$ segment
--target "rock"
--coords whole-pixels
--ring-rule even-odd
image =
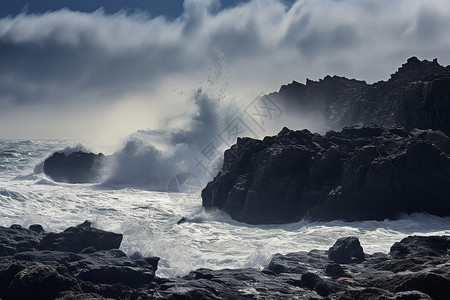
[[[122,234],[118,234],[97,229],[90,226],[90,222],[86,223],[86,222],[80,225],[82,226],[71,227],[60,233],[49,233],[43,238],[39,246],[39,250],[50,250],[77,253],[88,247],[92,247],[98,250],[102,250],[119,249],[122,239]]]
[[[341,132],[329,131],[325,135],[313,134],[307,130],[293,131],[285,128],[277,135],[259,140],[247,138],[238,139],[236,144],[225,152],[222,170],[202,191],[203,206],[207,209],[218,208],[226,212],[235,220],[253,224],[285,223],[298,221],[303,218],[324,221],[341,219],[347,221],[395,219],[401,213],[425,212],[440,216],[450,216],[448,197],[450,182],[450,158],[446,152],[450,139],[445,134],[433,131],[422,131],[414,130],[409,134],[398,128],[385,129],[374,125],[345,127]]]
[[[316,274],[312,273],[306,273],[301,276],[302,284],[306,287],[310,289],[314,289],[320,296],[326,297],[330,295],[341,291],[345,289],[344,285],[334,281],[325,280]]]
[[[290,84],[282,86],[279,91],[268,95],[281,109],[287,117],[297,117],[301,115],[314,115],[316,119],[325,122],[324,127],[339,129],[359,123],[367,125],[374,124],[387,127],[395,126],[404,127],[409,131],[415,128],[440,130],[450,136],[450,68],[439,65],[437,61],[420,60],[416,57],[411,57],[386,81],[381,81],[371,84],[362,81],[336,76],[328,76],[318,81],[306,80],[306,85],[295,81]]]
[[[277,275],[284,273],[304,274],[311,271],[319,269],[324,269],[328,262],[328,258],[325,251],[314,250],[309,252],[298,252],[286,254],[287,255],[276,254],[273,256],[268,266],[267,265],[267,270],[271,271]]]
[[[42,226],[38,224],[33,224],[35,225],[30,225],[29,228],[29,230],[34,231],[38,233],[43,233],[44,231],[43,227]]]
[[[348,276],[343,268],[340,264],[328,264],[326,267],[325,271],[326,275],[334,277],[339,277]]]
[[[403,239],[399,242],[394,243],[390,250],[390,255],[395,258],[399,259],[410,258],[414,258],[428,256],[437,257],[449,255],[450,251],[450,237],[446,236],[410,236]]]
[[[156,287],[153,282],[159,258],[155,257],[136,257],[132,260],[122,251],[117,249],[120,245],[122,235],[93,228],[90,222],[86,221],[78,226],[69,228],[60,233],[45,232],[41,225],[33,225],[30,230],[16,224],[8,228],[0,227],[0,250],[5,258],[0,258],[0,299],[102,299],[106,298],[123,299],[151,299],[150,295],[144,291]]]
[[[50,233],[34,231],[17,226],[11,228],[0,227],[0,236],[15,250],[13,240],[37,240],[35,249],[0,258],[0,299],[16,299],[207,299],[422,299],[445,299],[450,292],[449,236],[408,237],[393,245],[389,255],[380,253],[365,256],[356,237],[339,238],[329,251],[318,250],[274,255],[266,269],[261,271],[253,268],[216,270],[198,269],[181,278],[159,278],[154,275],[159,258],[151,257],[145,258],[138,254],[128,257],[122,250],[83,251],[79,253],[44,250],[38,250],[40,241]],[[355,261],[355,257],[361,262],[357,264],[347,264],[344,268],[328,259],[337,253],[344,257],[346,261]],[[92,228],[88,222],[74,228],[85,230]]]
[[[44,161],[44,173],[55,181],[59,182],[76,183],[94,183],[102,181],[104,178],[104,168],[106,168],[109,161],[109,158],[105,156],[102,153],[96,154],[79,151],[67,155],[61,152],[56,152]]]
[[[445,300],[449,298],[450,292],[450,279],[442,275],[430,272],[428,273],[420,273],[409,276],[402,282],[397,286],[395,287],[394,291],[398,292],[414,290],[417,290],[424,293],[428,295],[433,299],[438,300]]]
[[[427,76],[420,81],[411,83],[406,86],[402,95],[398,111],[397,111],[399,123],[408,130],[415,128],[439,130],[450,135],[450,121],[449,117],[450,111],[450,73],[446,74],[436,74]]]
[[[125,284],[134,287],[151,283],[155,277],[154,271],[152,269],[148,270],[139,267],[121,266],[96,266],[92,267],[83,269],[78,273],[77,278],[95,283],[104,283],[108,284],[119,283]]]
[[[292,298],[298,295],[306,299],[317,294],[313,291],[309,291],[298,286],[294,283],[301,281],[299,277],[297,281],[288,276],[273,276],[262,273],[257,269],[250,269],[222,270],[215,271],[204,269],[199,269],[180,279],[173,279],[161,284],[159,289],[154,294],[155,299],[237,299],[241,300],[248,299],[279,299]]]
[[[10,228],[0,227],[0,256],[7,256],[15,254],[16,252],[20,252],[34,250],[38,246],[41,241],[43,237],[43,232],[39,232],[27,229],[20,226],[10,226]]]
[[[347,237],[338,239],[334,245],[329,249],[328,254],[328,258],[333,261],[337,263],[359,263],[365,260],[365,255],[359,241],[358,237]]]
[[[187,220],[187,218],[186,217],[182,217],[178,222],[177,220],[177,225],[179,225],[186,222]]]
[[[133,260],[127,257],[125,253],[119,250],[98,251],[94,253],[75,254],[70,252],[47,251],[36,251],[24,252],[14,255],[14,259],[37,262],[54,267],[60,273],[67,276],[74,276],[82,280],[97,283],[103,283],[108,284],[119,283],[131,286],[138,286],[147,283],[151,283],[154,279],[157,268],[157,262],[160,258],[145,258],[137,260]]]
[[[82,224],[75,227],[71,227],[60,233],[45,232],[41,225],[33,225],[28,229],[16,225],[9,228],[0,227],[0,256],[12,255],[18,252],[23,252],[37,250],[50,250],[66,252],[72,252],[77,253],[87,248],[92,247],[96,250],[102,250],[119,249],[122,239],[122,234],[113,233],[91,227],[90,222],[86,221]]]
[[[389,299],[396,300],[431,300],[432,298],[428,295],[419,291],[418,291],[412,290],[414,291],[400,292],[396,293],[394,296],[389,298]]]
[[[413,129],[410,133],[411,136],[418,139],[427,140],[432,143],[438,148],[445,153],[445,154],[450,155],[450,140],[448,136],[444,133],[441,131],[437,131],[429,129],[425,130],[419,129]]]
[[[76,279],[60,275],[54,268],[39,263],[29,262],[22,262],[7,258],[0,258],[0,298],[8,300],[9,299],[56,299],[60,292],[65,291],[81,291],[81,287]]]
[[[31,264],[16,274],[9,287],[8,298],[17,299],[54,299],[60,292],[68,290],[80,290],[75,280],[61,275],[54,269],[48,266],[37,264]]]

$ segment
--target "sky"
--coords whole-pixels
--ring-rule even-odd
[[[435,58],[443,65],[450,65],[450,3],[446,0],[301,0],[297,1],[263,0],[234,1],[198,0],[67,1],[36,1],[2,0],[0,4],[0,138],[35,139],[90,139],[102,144],[116,144],[138,130],[154,131],[175,128],[190,129],[199,111],[198,99],[199,91],[217,103],[218,109],[232,104],[243,107],[261,93],[269,93],[294,80],[304,83],[307,78],[316,80],[327,75],[339,75],[373,82],[386,79],[411,56],[431,60]]]

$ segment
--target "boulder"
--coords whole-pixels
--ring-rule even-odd
[[[450,237],[446,236],[410,236],[403,239],[399,242],[394,243],[390,250],[390,255],[395,258],[401,259],[408,258],[426,257],[430,256],[433,257],[437,257],[449,255],[450,251]]]
[[[346,238],[341,238],[337,240],[333,246],[329,249],[328,254],[328,258],[333,261],[337,263],[344,263],[342,264],[351,263],[359,263],[365,260],[365,255],[359,241],[358,237],[344,237]]]
[[[104,171],[108,164],[109,158],[101,153],[97,154],[91,153],[87,153],[80,151],[79,151],[68,154],[61,152],[56,152],[45,160],[43,168],[45,174],[55,181],[59,182],[76,183],[94,183],[102,181],[104,178]]]
[[[334,277],[339,277],[348,276],[348,275],[344,269],[340,264],[332,263],[334,264],[328,264],[326,267],[325,271],[326,275]]]
[[[49,233],[44,236],[38,248],[41,250],[48,250],[77,253],[88,247],[92,247],[96,250],[102,250],[119,249],[123,235],[94,228],[85,222],[79,226],[67,228],[67,229],[60,233]]]
[[[119,249],[123,235],[94,228],[88,220],[83,223],[75,227],[69,227],[64,231],[59,233],[49,232],[45,232],[41,225],[31,225],[29,230],[19,225],[13,225],[8,228],[0,227],[0,256],[14,255],[14,253],[38,250],[48,250],[64,252],[72,252],[77,253],[87,248],[92,247],[94,251],[101,250]]]
[[[71,227],[60,233],[47,232],[39,225],[32,225],[29,230],[19,225],[13,225],[9,228],[0,227],[0,250],[2,250],[0,260],[0,299],[102,299],[106,298],[123,299],[151,299],[149,295],[139,288],[148,289],[154,286],[155,273],[159,259],[155,257],[146,257],[135,255],[131,259],[122,251],[118,249],[122,239],[122,235],[93,228],[90,222],[87,221],[75,227]]]
[[[5,299],[53,299],[57,298],[60,292],[67,291],[81,291],[81,288],[76,279],[64,276],[60,274],[53,268],[43,264],[32,262],[17,261],[9,258],[0,258],[0,298]]]
[[[60,292],[68,290],[81,290],[77,285],[77,281],[71,278],[60,275],[54,268],[40,264],[31,264],[16,274],[9,287],[9,292],[7,297],[13,299],[54,299]]]
[[[18,252],[28,251],[33,250],[38,246],[44,236],[43,231],[39,231],[27,229],[19,225],[13,225],[8,228],[0,227],[0,256],[7,256],[12,255]],[[34,229],[36,227],[30,227]]]

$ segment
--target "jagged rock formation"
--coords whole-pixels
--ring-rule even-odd
[[[281,105],[286,107],[285,111],[291,111],[304,112],[323,116],[329,128],[338,129],[360,123],[367,125],[374,124],[388,127],[393,126],[404,127],[407,131],[415,128],[440,130],[450,136],[450,66],[444,67],[438,64],[437,60],[429,61],[425,60],[421,61],[415,57],[411,57],[387,81],[382,81],[371,84],[362,81],[335,76],[328,76],[318,81],[307,80],[305,85],[295,81],[290,84],[282,86],[279,92],[268,94],[271,98]]]
[[[6,299],[122,299],[190,299],[194,300],[255,299],[390,299],[447,299],[450,292],[450,260],[448,254],[450,250],[450,236],[434,236],[428,237],[410,236],[393,245],[389,254],[380,253],[366,254],[356,237],[341,237],[328,251],[320,250],[290,253],[285,255],[275,254],[266,268],[262,270],[252,268],[215,270],[199,269],[182,278],[159,278],[154,276],[159,258],[128,257],[118,249],[97,250],[92,245],[78,252],[63,250],[40,250],[43,239],[49,234],[39,225],[32,225],[28,230],[19,225],[13,225],[9,228],[0,227],[0,299]],[[92,228],[88,222],[64,231],[69,232],[76,228],[85,233],[92,242],[92,231],[100,240],[102,235],[121,235]],[[65,236],[76,240],[76,236]]]
[[[67,154],[60,152],[56,152],[44,161],[44,173],[55,181],[59,182],[76,183],[94,183],[99,182],[103,179],[104,175],[103,171],[108,162],[109,158],[101,153],[97,154],[91,153],[87,153],[80,151]]]
[[[307,130],[293,131],[285,128],[277,135],[259,140],[248,138],[238,139],[237,143],[225,152],[223,168],[202,192],[203,204],[204,208],[218,208],[228,213],[233,219],[254,224],[283,223],[297,221],[305,217],[314,220],[332,220],[341,219],[349,221],[394,219],[401,213],[425,212],[441,216],[450,216],[450,138],[440,131],[416,130],[409,132],[397,128],[387,129],[376,126],[355,126],[346,128],[339,132],[331,131],[323,135],[313,134]]]
[[[13,225],[9,228],[0,227],[0,299],[103,299],[111,297],[117,299],[129,299],[134,295],[135,300],[139,294],[138,287],[151,285],[154,279],[159,258],[155,257],[144,258],[138,257],[131,259],[125,253],[118,249],[122,240],[122,234],[104,231],[91,227],[91,222],[85,222],[75,227],[71,227],[60,233],[47,232],[39,225],[32,225],[28,230],[19,225]]]

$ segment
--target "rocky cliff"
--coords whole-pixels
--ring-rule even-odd
[[[248,138],[238,139],[237,143],[225,152],[223,168],[202,192],[203,206],[207,208],[218,208],[226,212],[235,220],[256,224],[283,223],[297,221],[303,218],[314,220],[333,220],[340,219],[349,221],[394,219],[401,213],[425,212],[441,216],[450,216],[450,138],[440,131],[424,130],[414,130],[410,132],[398,128],[386,129],[376,126],[354,126],[346,128],[339,132],[331,131],[324,135],[314,134],[307,130],[293,131],[285,128],[277,135],[259,140]]]
[[[389,80],[368,84],[364,81],[335,76],[328,76],[318,81],[307,80],[305,85],[295,81],[290,84],[282,86],[279,91],[268,95],[287,110],[315,114],[325,118],[328,128],[339,129],[359,123],[368,125],[372,123],[383,126],[398,126],[410,130],[414,128],[440,130],[450,136],[450,66],[445,67],[440,65],[437,60],[429,61],[425,60],[421,61],[417,57],[412,57],[391,76]]]

